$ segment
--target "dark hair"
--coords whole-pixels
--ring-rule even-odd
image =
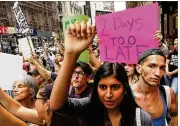
[[[50,98],[50,96],[52,91],[53,85],[53,83],[49,84],[41,85],[38,92],[39,95],[46,100],[49,100]]]
[[[76,67],[80,66],[85,73],[89,75],[93,74],[92,73],[92,69],[89,64],[88,64],[84,62],[80,61],[76,63]]]
[[[136,69],[136,64],[132,64],[134,67],[134,71],[133,80],[136,76],[137,80],[136,80],[132,83],[134,83],[139,79],[138,76],[139,78],[139,74]],[[128,63],[121,63],[121,65],[125,67],[127,64]]]
[[[164,58],[166,62],[166,58],[163,52],[159,49],[149,49],[145,51],[140,55],[138,60],[138,64],[143,63],[144,63],[145,59],[149,56],[154,55],[159,55],[163,57],[164,57]]]
[[[56,50],[55,55],[58,54],[59,54],[63,57],[65,56],[59,51],[57,51]]]
[[[103,78],[110,77],[108,76],[114,75],[114,77],[122,83],[126,93],[125,92],[124,97],[122,101],[119,106],[119,108],[122,114],[122,120],[123,124],[120,125],[127,126],[131,126],[134,124],[135,120],[135,109],[137,106],[137,105],[134,100],[133,97],[130,87],[128,83],[128,79],[127,75],[123,66],[118,63],[115,63],[105,62],[98,70],[95,76],[94,81],[93,90],[91,100],[91,104],[93,109],[94,110],[90,112],[92,117],[91,118],[93,119],[89,119],[89,122],[94,124],[90,124],[92,125],[96,125],[100,126],[104,125],[105,118],[104,115],[106,111],[104,110],[106,110],[104,106],[101,102],[98,96],[98,92],[97,90],[99,81]]]
[[[28,72],[27,73],[27,74],[33,76],[34,75],[35,76],[39,75],[39,73],[37,69],[37,68],[32,71]]]
[[[171,35],[167,35],[166,39],[172,39],[172,36]]]
[[[99,55],[99,49],[97,48],[93,48],[93,53],[96,49],[98,52]]]

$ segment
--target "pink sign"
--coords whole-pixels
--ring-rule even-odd
[[[101,41],[100,42],[100,53],[101,61],[119,62],[122,63],[122,62],[132,64],[136,64],[138,60],[139,55],[145,50],[149,48],[158,48],[158,41],[154,39],[155,32],[158,30],[158,4],[156,3],[154,4],[149,5],[128,9],[123,11],[107,14],[100,16],[96,16],[96,23],[97,33]]]

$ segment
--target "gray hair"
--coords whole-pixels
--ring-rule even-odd
[[[38,91],[38,86],[34,78],[31,76],[25,73],[22,75],[21,75],[18,77],[17,78],[14,82],[13,85],[14,86],[17,81],[23,81],[25,85],[26,85],[33,90],[32,97],[32,98],[36,98],[35,97]]]

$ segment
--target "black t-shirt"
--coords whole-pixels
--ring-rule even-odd
[[[54,72],[51,72],[51,78],[54,82],[55,80],[57,76],[58,75]]]
[[[77,95],[75,94],[75,90],[73,86],[72,89],[69,95],[70,98],[79,98],[90,97],[92,92],[92,87],[88,86],[87,87],[81,94]]]
[[[178,52],[176,51],[174,51],[170,53],[167,58],[168,59],[170,60],[169,67],[169,71],[171,72],[175,70],[176,69],[178,69]],[[178,73],[177,73],[172,76],[177,77],[178,77]]]

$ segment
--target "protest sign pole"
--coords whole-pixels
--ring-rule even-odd
[[[30,48],[31,53],[33,53],[31,45],[27,34],[29,33],[26,33],[25,35],[28,41],[28,44]]]

